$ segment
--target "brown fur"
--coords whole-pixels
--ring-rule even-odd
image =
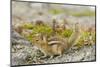
[[[60,37],[56,37],[48,38],[47,37],[40,34],[41,35],[38,34],[37,36],[33,37],[33,42],[37,44],[36,45],[41,51],[42,52],[43,52],[45,56],[48,56],[53,57],[54,55],[58,55],[62,56],[62,55],[67,48],[68,51],[69,47],[70,49],[72,45],[76,43],[79,38],[80,34],[79,28],[76,23],[74,31],[70,38],[68,40]],[[50,44],[50,42],[51,42],[51,43]]]

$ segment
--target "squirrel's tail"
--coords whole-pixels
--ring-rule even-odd
[[[79,23],[77,23],[76,22],[75,27],[72,34],[68,40],[68,48],[69,48],[76,44],[78,40],[80,37],[80,32]]]

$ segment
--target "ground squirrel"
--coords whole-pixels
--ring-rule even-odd
[[[41,50],[39,51],[43,52],[44,56],[45,57],[49,56],[51,58],[55,56],[53,55],[57,55],[62,56],[65,51],[66,50],[70,49],[72,45],[73,45],[77,42],[75,41],[78,41],[80,35],[79,24],[77,23],[76,22],[75,27],[71,36],[69,36],[71,37],[67,39],[63,38],[56,36],[58,37],[54,36],[56,37],[47,38],[46,36],[42,36],[41,34],[37,34],[37,35],[33,37],[33,43],[37,45],[36,46]]]

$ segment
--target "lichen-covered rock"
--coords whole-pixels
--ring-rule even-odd
[[[23,65],[31,63],[29,61],[34,61],[36,57],[38,57],[36,53],[38,52],[38,49],[34,46],[32,46],[32,44],[21,36],[16,32],[14,30],[12,33],[12,38],[11,36],[12,45],[11,43],[12,47],[12,51],[11,49],[12,57],[11,56],[12,61],[12,65]],[[34,59],[33,60],[33,58],[34,58]],[[32,63],[33,63],[34,62],[32,62]]]

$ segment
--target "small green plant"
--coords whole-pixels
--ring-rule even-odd
[[[23,28],[26,29],[33,29],[33,25],[29,22],[24,24],[23,23]]]
[[[68,30],[64,30],[61,34],[61,36],[66,37],[68,37],[68,39],[71,35],[73,31],[71,30],[73,29],[66,29]]]
[[[33,33],[40,33],[47,34],[49,37],[52,33],[52,28],[50,26],[44,25],[45,26],[41,25],[34,25],[34,29],[33,27],[32,31],[33,29]]]
[[[83,32],[79,40],[76,45],[77,47],[81,47],[84,46],[84,40],[90,37],[90,33],[91,33],[91,34],[93,38],[92,40],[95,44],[95,33],[94,32]]]

